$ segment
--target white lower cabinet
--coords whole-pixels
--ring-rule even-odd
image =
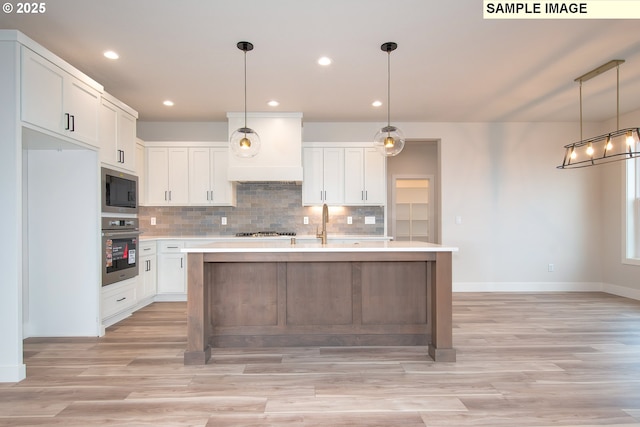
[[[184,246],[184,242],[172,240],[162,241],[158,242],[157,292],[159,299],[166,300],[172,296],[176,299],[186,299],[186,255],[180,252]]]
[[[101,298],[102,324],[106,327],[130,315],[137,303],[137,278],[133,278],[102,287]]]
[[[140,243],[139,254],[139,272],[137,290],[138,301],[142,304],[152,302],[157,290],[157,269],[156,246],[156,240],[151,241],[143,241]]]

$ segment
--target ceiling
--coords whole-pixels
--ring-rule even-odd
[[[627,60],[620,68],[620,113],[640,109],[640,41],[635,20],[483,20],[482,2],[478,0],[222,0],[161,1],[157,0],[55,0],[46,3],[46,13],[36,15],[0,14],[0,28],[19,30],[104,85],[106,90],[138,111],[142,121],[226,121],[226,111],[243,111],[243,53],[235,45],[243,39],[252,42],[256,48],[247,54],[247,107],[249,111],[302,111],[305,121],[386,121],[387,83],[387,54],[379,50],[382,42],[397,41],[398,49],[391,54],[391,122],[579,121],[579,86],[574,79],[612,59]],[[583,84],[584,121],[602,121],[616,116],[616,72],[612,70]],[[108,48],[117,51],[121,58],[113,62],[101,56]],[[330,67],[320,67],[316,61],[323,54],[334,59]],[[265,103],[274,98],[281,104],[274,109]],[[377,109],[370,105],[376,98],[385,104]],[[171,108],[162,105],[165,98],[176,102]]]

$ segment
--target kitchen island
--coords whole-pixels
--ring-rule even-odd
[[[457,248],[419,242],[379,242],[331,243],[254,242],[244,241],[235,243],[215,243],[182,249],[187,254],[188,280],[187,298],[188,316],[188,340],[184,358],[185,365],[206,364],[214,347],[337,346],[425,345],[434,361],[455,361],[455,350],[452,346],[452,254]]]

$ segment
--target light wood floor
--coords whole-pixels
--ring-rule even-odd
[[[90,339],[26,339],[25,346],[28,379],[16,384],[0,384],[0,426],[284,426],[588,426],[595,425],[640,426],[640,302],[598,293],[492,294],[455,294],[454,299],[454,343],[458,353],[458,363],[435,363],[427,359],[425,347],[227,349],[215,351],[213,362],[205,366],[182,366],[186,324],[186,303],[155,303],[109,329],[105,337]]]

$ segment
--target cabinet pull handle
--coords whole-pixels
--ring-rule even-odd
[[[180,268],[183,268],[183,258],[181,258],[180,263]]]
[[[166,190],[165,192],[165,196],[164,197],[166,202],[168,200],[167,197],[168,192]]]
[[[320,199],[323,200],[324,200],[323,197],[323,192],[321,189],[320,194]]]
[[[66,123],[65,130],[70,130],[70,115],[69,113],[65,113]]]
[[[171,190],[169,190],[169,201],[171,201]]]
[[[327,200],[326,189],[324,192],[324,200],[326,201]]]
[[[123,297],[119,299],[118,298],[116,302],[120,302],[126,299],[126,297]]]
[[[151,250],[151,248],[145,248],[142,250],[147,251]]]
[[[73,132],[75,131],[75,115],[70,115],[71,119],[71,127],[70,131]]]
[[[364,191],[361,191],[361,200],[364,200]]]
[[[167,246],[168,249],[177,249],[180,247],[176,246]]]
[[[369,191],[365,190],[365,201],[368,200],[368,192]]]

